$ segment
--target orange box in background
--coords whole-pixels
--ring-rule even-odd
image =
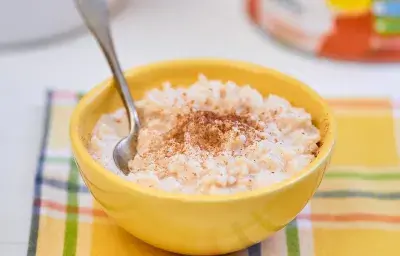
[[[318,56],[344,60],[374,62],[395,62],[400,61],[400,1],[391,0],[296,0],[247,0],[247,12],[256,25],[276,39],[290,46]]]

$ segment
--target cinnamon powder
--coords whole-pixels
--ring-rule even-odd
[[[223,150],[224,143],[232,136],[237,136],[242,135],[246,136],[246,140],[247,144],[251,143],[255,139],[256,135],[255,131],[258,129],[258,123],[245,116],[240,116],[236,114],[226,114],[222,115],[209,111],[191,111],[189,114],[179,115],[178,114],[175,127],[165,134],[166,146],[175,153],[184,151],[186,143],[193,147],[197,147],[202,150],[212,153],[217,153]]]

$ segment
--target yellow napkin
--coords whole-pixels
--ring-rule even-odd
[[[348,256],[381,256],[400,255],[400,168],[399,164],[400,136],[400,101],[384,99],[328,99],[335,112],[338,124],[338,141],[331,166],[314,198],[288,226],[263,242],[233,255],[266,256]],[[55,91],[50,91],[47,98],[47,112],[41,152],[37,170],[28,255],[51,256],[79,256],[174,255],[154,248],[134,238],[120,228],[104,214],[85,186],[73,161],[69,143],[68,131],[69,117],[80,96],[76,93]]]

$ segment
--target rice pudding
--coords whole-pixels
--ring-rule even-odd
[[[90,155],[106,168],[124,178],[143,186],[174,192],[197,194],[225,194],[251,190],[270,185],[289,177],[309,164],[315,157],[320,139],[319,130],[312,124],[311,115],[301,108],[294,107],[286,100],[274,95],[269,95],[265,98],[256,90],[247,85],[239,86],[232,82],[225,82],[210,80],[201,75],[197,82],[186,88],[173,88],[166,82],[161,89],[150,90],[142,100],[136,102],[142,127],[139,133],[138,152],[129,163],[130,174],[125,175],[116,166],[111,155],[117,142],[128,134],[128,119],[125,109],[120,109],[112,113],[101,116],[93,131],[89,147]]]

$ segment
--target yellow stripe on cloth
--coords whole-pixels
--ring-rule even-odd
[[[51,116],[51,121],[50,125],[51,129],[49,131],[49,142],[48,140],[49,145],[48,147],[54,151],[58,150],[69,149],[70,142],[69,139],[69,119],[73,111],[72,107],[68,105],[56,105],[52,107]],[[68,120],[68,122],[65,121]]]
[[[321,184],[318,190],[320,192],[324,191],[341,190],[364,191],[375,193],[396,193],[400,195],[400,180],[381,181],[373,180],[368,180],[346,179],[325,179]]]
[[[374,256],[381,256],[400,255],[399,243],[400,239],[400,231],[383,230],[375,229],[329,229],[317,228],[314,230],[315,248],[315,254],[319,256],[365,256],[369,255]]]
[[[88,223],[80,222],[78,228],[78,237],[77,241],[76,254],[75,256],[88,256],[91,254],[92,246],[92,223]]]
[[[323,221],[320,221],[313,223],[314,230],[318,229],[322,229],[327,230],[325,229],[338,230],[348,230],[348,229],[364,231],[365,230],[378,230],[395,232],[399,232],[400,228],[400,224],[396,223],[391,223],[363,221],[341,222]],[[397,256],[400,254],[388,254],[388,256]],[[373,254],[364,254],[368,256],[370,255],[373,256]],[[380,242],[378,238],[376,241],[378,243]],[[398,253],[394,249],[393,253]],[[383,237],[379,239],[384,239]]]
[[[370,179],[375,179],[379,176],[386,176],[385,179],[389,180],[393,179],[393,175],[397,179],[400,174],[400,166],[378,166],[370,167],[366,165],[354,166],[349,166],[351,165],[346,166],[344,165],[340,166],[336,165],[331,165],[326,173],[328,179],[331,176],[336,176],[340,173],[348,173],[347,177],[348,176],[358,176],[359,178]]]
[[[400,216],[400,208],[398,205],[400,201],[382,200],[378,200],[370,198],[342,198],[338,199],[324,198],[314,198],[311,205],[313,214],[321,214],[340,215],[344,215],[350,213],[368,213],[373,215],[386,216]]]
[[[337,145],[335,149],[335,153],[332,159],[332,165],[337,165],[356,166],[360,165],[373,167],[378,166],[382,167],[389,166],[397,166],[399,163],[399,158],[397,154],[393,116],[392,112],[389,112],[382,115],[371,118],[371,116],[364,116],[352,115],[350,110],[346,116],[341,115],[337,115],[336,118],[338,126]]]
[[[58,219],[46,216],[47,215],[42,215],[40,219],[39,228],[36,256],[61,255],[64,247],[64,241],[65,219]]]

